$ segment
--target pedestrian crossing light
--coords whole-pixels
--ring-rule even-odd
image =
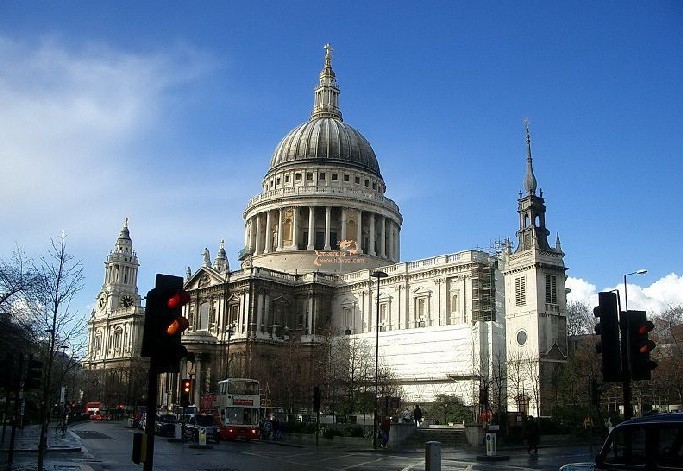
[[[645,311],[628,311],[628,322],[629,344],[631,372],[631,376],[633,380],[650,380],[652,370],[657,367],[657,363],[650,359],[650,352],[654,349],[656,345],[653,341],[649,339],[649,333],[654,329],[654,325],[651,321],[647,320]]]
[[[189,293],[183,290],[183,278],[178,276],[157,274],[155,287],[147,293],[145,312],[145,324],[141,356],[150,358],[150,367],[155,373],[168,372],[179,373],[179,364],[181,359],[187,356],[187,351],[181,342],[182,333],[189,327],[189,322],[182,314],[182,307],[190,301]]]
[[[25,381],[24,385],[24,389],[40,389],[42,385],[42,378],[43,362],[30,358],[28,361]]]

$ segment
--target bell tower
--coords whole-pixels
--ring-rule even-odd
[[[101,363],[108,365],[119,360],[128,360],[139,356],[144,322],[144,312],[137,286],[138,262],[137,255],[133,250],[128,225],[128,220],[126,219],[117,239],[113,249],[109,254],[105,263],[104,281],[88,324],[88,353],[84,363],[92,366]]]
[[[100,316],[117,309],[128,309],[140,306],[140,297],[138,293],[137,283],[138,269],[139,265],[137,255],[133,250],[128,225],[127,217],[116,242],[105,263],[105,275],[102,289],[97,298],[95,314]]]
[[[537,416],[549,414],[552,401],[553,379],[557,370],[566,362],[567,343],[566,332],[566,303],[564,254],[561,249],[558,235],[554,249],[548,243],[549,231],[546,226],[546,207],[542,191],[537,195],[537,181],[534,174],[529,123],[525,119],[526,143],[526,174],[524,180],[525,194],[520,193],[518,201],[519,228],[516,232],[518,240],[515,251],[509,245],[503,256],[503,273],[505,280],[506,345],[508,365],[508,409]]]

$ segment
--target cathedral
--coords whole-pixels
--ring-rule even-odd
[[[530,132],[526,124],[526,174],[517,203],[518,221],[515,244],[508,240],[492,251],[463,250],[414,261],[400,261],[402,216],[397,204],[386,196],[387,190],[376,154],[364,136],[342,119],[338,86],[328,44],[309,119],[292,130],[276,146],[262,184],[262,192],[249,200],[244,211],[244,249],[239,253],[239,269],[231,270],[222,241],[213,261],[207,248],[199,269],[187,269],[185,287],[192,299],[184,309],[190,324],[182,339],[191,355],[180,366],[180,373],[160,375],[160,404],[176,403],[181,378],[194,378],[196,404],[203,393],[213,391],[218,381],[232,375],[260,379],[265,406],[304,409],[314,388],[344,357],[347,369],[356,349],[370,360],[357,366],[375,371],[375,350],[385,383],[394,385],[383,396],[398,395],[403,403],[432,403],[439,395],[457,395],[467,405],[550,416],[556,393],[557,375],[566,360],[566,304],[564,256],[558,239],[551,247],[545,218],[546,206],[534,174]],[[144,312],[136,286],[137,265],[126,223],[106,264],[105,282],[89,324],[89,353],[84,363],[88,369],[106,369],[122,362],[133,362],[139,351]],[[335,384],[324,384],[330,397]]]

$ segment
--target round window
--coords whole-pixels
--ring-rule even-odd
[[[523,345],[526,343],[527,339],[527,334],[525,331],[521,330],[517,332],[517,342],[519,345]]]

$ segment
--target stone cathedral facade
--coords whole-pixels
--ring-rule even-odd
[[[335,337],[374,348],[376,339],[381,367],[391,372],[405,402],[431,402],[440,394],[456,394],[468,405],[478,405],[482,388],[498,401],[498,408],[547,415],[554,396],[554,379],[566,358],[566,309],[564,256],[558,240],[551,248],[545,221],[546,205],[535,179],[528,124],[526,130],[527,155],[524,188],[517,201],[519,222],[516,247],[508,240],[491,253],[478,250],[463,250],[414,261],[400,261],[400,237],[403,218],[396,203],[386,196],[387,190],[375,152],[363,135],[343,119],[339,104],[340,91],[332,65],[331,49],[328,45],[309,119],[289,132],[275,148],[259,194],[250,199],[244,211],[244,248],[239,255],[240,268],[231,271],[222,241],[214,260],[206,248],[201,267],[187,270],[186,287],[193,297],[184,312],[191,324],[182,341],[192,354],[179,373],[162,375],[160,388],[164,402],[173,403],[182,377],[195,377],[195,402],[226,376],[251,376],[261,380],[266,404],[276,407],[297,394],[308,400],[317,369],[320,350]]]

